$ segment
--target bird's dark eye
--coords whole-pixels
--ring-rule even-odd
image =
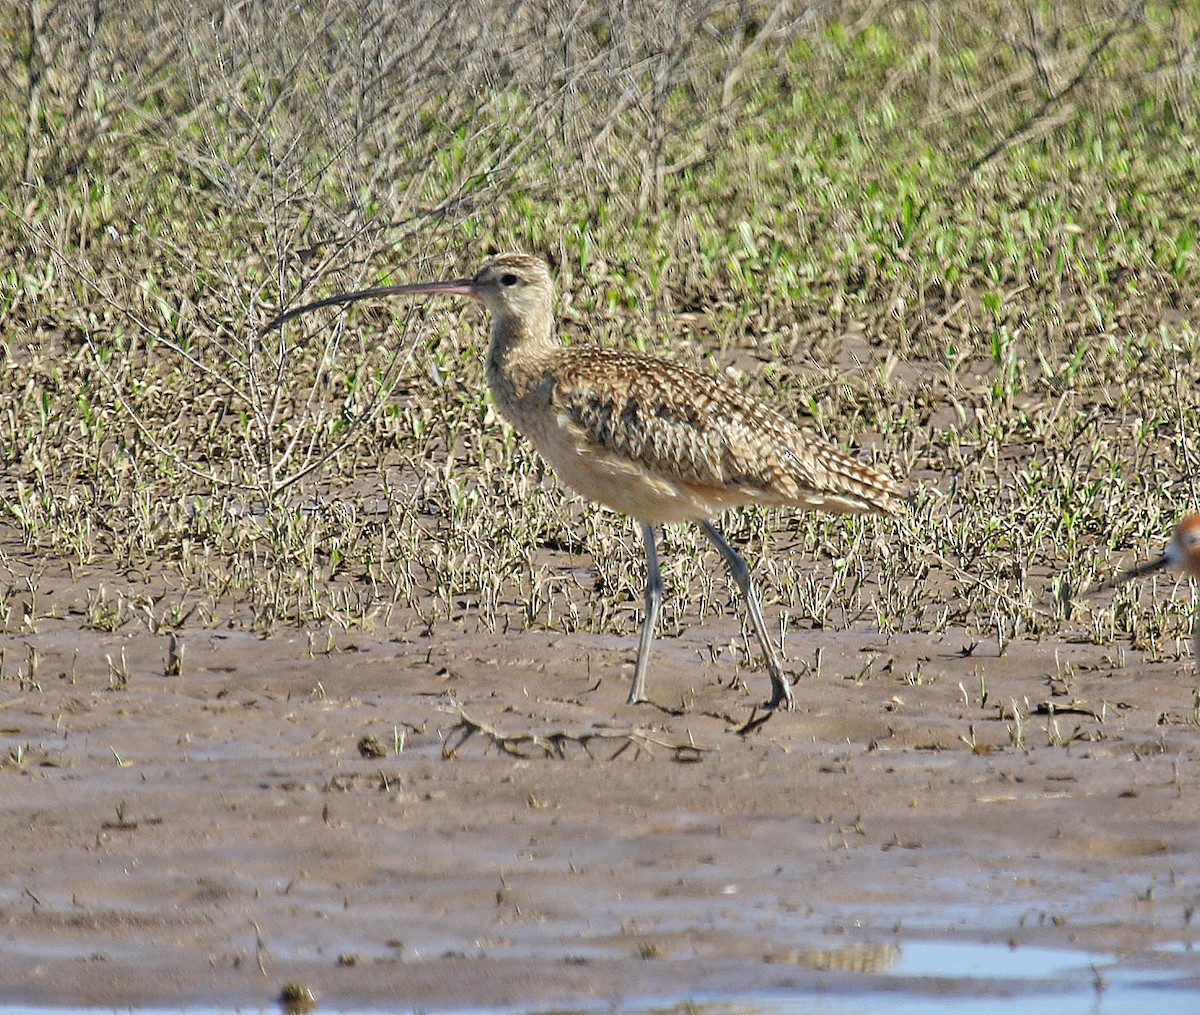
[[[503,286],[510,287],[516,285],[519,281],[517,276],[511,273],[506,273],[500,277],[500,282]]]

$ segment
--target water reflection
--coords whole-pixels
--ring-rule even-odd
[[[556,1008],[444,1009],[382,1006],[357,1010],[319,1003],[314,1011],[352,1015],[409,1015],[419,1010],[424,1015],[723,1015],[1147,1015],[1200,1010],[1200,979],[1191,969],[1151,968],[1105,953],[960,941],[919,940],[902,942],[853,943],[830,948],[802,950],[771,956],[769,962],[837,974],[826,989],[815,988],[737,998],[698,997],[673,1001],[599,1003],[589,1006]],[[282,993],[280,1006],[265,1008],[184,1008],[124,1009],[132,1015],[274,1015],[289,1011]],[[98,1008],[0,1006],[0,1015],[97,1015]],[[1165,945],[1156,952],[1189,953],[1190,947]]]

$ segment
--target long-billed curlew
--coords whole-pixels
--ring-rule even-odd
[[[744,559],[710,520],[725,507],[750,504],[785,505],[842,513],[894,513],[900,491],[888,476],[863,464],[796,425],[725,380],[699,373],[662,358],[600,347],[562,345],[553,329],[551,276],[544,261],[518,252],[489,257],[472,277],[438,282],[385,286],[334,296],[288,311],[266,327],[270,329],[306,311],[374,296],[457,293],[485,303],[493,318],[486,364],[486,377],[498,410],[548,461],[562,481],[582,496],[636,519],[641,525],[648,567],[644,615],[629,703],[644,701],[649,652],[663,593],[655,539],[656,524],[696,521],[725,560],[748,605],[750,618],[767,660],[772,690],[768,707],[795,707],[780,655],[769,638],[752,576]]]
[[[1159,558],[1136,567],[1121,575],[1123,581],[1133,579],[1169,567],[1176,567],[1193,578],[1200,579],[1200,513],[1193,513],[1184,517],[1177,526],[1170,541]],[[1200,622],[1193,622],[1193,655],[1198,674],[1200,674]]]

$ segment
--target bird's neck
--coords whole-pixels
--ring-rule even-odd
[[[550,312],[548,308],[534,315],[520,316],[501,313],[494,316],[487,359],[489,372],[506,373],[521,360],[552,348],[560,344],[555,336]]]

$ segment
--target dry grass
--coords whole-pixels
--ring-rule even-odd
[[[0,12],[0,34],[14,43],[0,71],[0,238],[4,251],[0,436],[5,628],[32,623],[13,606],[48,558],[148,575],[91,591],[87,625],[367,625],[415,615],[421,623],[631,630],[643,566],[627,523],[566,498],[526,446],[495,417],[481,381],[481,321],[454,306],[366,306],[258,341],[255,327],[281,307],[330,291],[467,269],[490,248],[521,246],[557,260],[567,336],[651,348],[738,374],[747,386],[903,476],[916,489],[909,514],[894,523],[746,511],[730,522],[790,625],[935,632],[964,623],[982,640],[1062,635],[1178,653],[1196,607],[1187,587],[1088,598],[1084,592],[1126,560],[1157,548],[1180,510],[1198,505],[1197,363],[1196,11],[1180,3],[964,4],[572,3],[294,5],[152,4],[135,17],[102,3],[26,3]],[[667,597],[667,629],[727,606],[730,591],[683,531],[667,535],[665,580],[692,598]]]

